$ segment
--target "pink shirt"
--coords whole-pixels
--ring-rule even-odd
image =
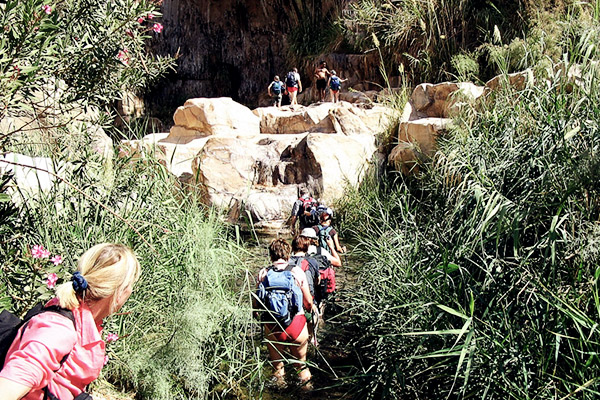
[[[76,326],[76,332],[71,320],[54,312],[44,312],[31,319],[22,336],[20,330],[7,355],[5,365],[0,373],[1,377],[33,388],[23,399],[28,400],[42,400],[44,396],[43,390],[47,385],[50,392],[62,400],[71,400],[85,390],[86,386],[98,377],[104,364],[105,344],[101,337],[101,327],[96,324],[89,308],[84,304],[73,310]],[[70,354],[61,367],[60,360],[70,352]],[[58,304],[58,299],[53,299],[47,305]]]

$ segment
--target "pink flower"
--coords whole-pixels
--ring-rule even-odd
[[[44,12],[48,15],[50,15],[52,13],[52,9],[50,5],[44,5],[41,7]]]
[[[123,64],[128,65],[130,60],[127,49],[122,49],[124,50],[120,50],[117,55],[117,59],[119,59]]]
[[[50,252],[47,250],[41,245],[36,245],[32,247],[31,253],[32,257],[37,259],[42,258],[47,258],[50,256]]]
[[[102,365],[106,365],[108,363],[109,359],[108,355],[105,355],[104,360],[104,364]]]
[[[55,266],[58,265],[62,264],[63,260],[62,256],[58,255],[53,256],[50,260]]]
[[[53,289],[58,279],[56,273],[49,273],[47,279],[46,284],[48,289]]]
[[[149,20],[152,20],[154,17],[155,16],[151,13],[150,12],[147,16],[148,21]]]
[[[113,333],[109,333],[106,338],[106,342],[108,343],[115,342],[119,339],[119,336],[117,334]]]
[[[143,17],[139,17],[137,20],[139,24],[142,24],[145,20],[145,18]]]
[[[134,38],[134,34],[132,30],[130,29],[126,29],[125,31],[126,35],[132,38]]]
[[[159,23],[155,23],[153,26],[152,30],[157,33],[161,33],[163,29],[163,25]]]

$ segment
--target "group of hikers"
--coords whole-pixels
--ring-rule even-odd
[[[105,318],[119,311],[132,293],[133,286],[140,276],[140,264],[131,249],[119,244],[103,243],[90,248],[79,258],[77,268],[70,280],[57,287],[56,296],[44,305],[39,305],[30,310],[23,320],[5,310],[0,313],[0,399],[5,400],[58,400],[62,399],[91,400],[91,396],[85,392],[87,386],[98,377],[106,361],[105,342],[102,338],[102,325]],[[311,373],[305,361],[309,342],[317,346],[317,329],[324,312],[327,299],[335,291],[336,285],[334,268],[343,266],[339,255],[347,250],[340,245],[338,234],[331,225],[333,212],[305,192],[294,204],[290,221],[294,235],[291,245],[284,239],[276,239],[269,245],[270,267],[260,269],[254,307],[263,322],[270,359],[274,369],[273,382],[280,387],[285,385],[284,360],[289,359],[285,354],[290,354],[300,367],[298,376],[304,390],[312,389]]]
[[[302,92],[302,84],[298,69],[294,67],[287,74],[283,82],[278,75],[274,75],[274,80],[270,83],[267,89],[268,94],[273,100],[274,107],[281,107],[282,99],[284,95],[288,95],[291,106],[297,105],[297,95]],[[325,101],[327,87],[331,94],[331,101],[335,103],[339,101],[339,93],[341,89],[341,83],[348,80],[339,78],[335,70],[328,70],[326,61],[320,61],[314,72],[314,79],[320,102]]]
[[[284,361],[291,358],[299,367],[298,378],[303,390],[312,390],[311,373],[306,363],[306,359],[309,342],[318,347],[317,329],[323,318],[327,299],[336,290],[335,267],[342,267],[340,255],[346,252],[346,248],[340,245],[338,232],[331,226],[334,211],[322,204],[305,192],[293,205],[290,221],[293,237],[291,245],[283,238],[274,239],[269,246],[269,255],[272,265],[259,271],[257,279],[257,290],[254,303],[255,316],[264,322],[264,332],[270,359],[273,369],[272,383],[281,389],[287,385],[285,378]],[[298,221],[299,229],[295,228]]]

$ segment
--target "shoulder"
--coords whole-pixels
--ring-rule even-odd
[[[43,344],[50,351],[59,354],[66,354],[71,351],[77,341],[77,333],[73,323],[70,319],[57,313],[48,311],[35,316],[28,323],[22,334],[21,341],[22,347],[30,343],[35,342]]]
[[[296,266],[297,267],[293,267],[291,271],[297,281],[298,285],[301,286],[306,278],[305,279],[306,276],[304,272],[301,268]]]
[[[258,273],[257,278],[258,276],[258,281],[259,283],[262,282],[267,275],[268,269],[266,268],[262,268]]]

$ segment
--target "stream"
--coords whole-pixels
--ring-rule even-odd
[[[356,355],[349,351],[347,338],[344,333],[345,307],[344,297],[348,290],[357,285],[357,279],[354,270],[360,261],[352,255],[352,246],[344,242],[348,249],[348,253],[342,257],[343,267],[335,269],[336,273],[336,292],[328,301],[325,313],[324,323],[320,324],[317,335],[318,347],[310,344],[307,357],[313,377],[312,381],[314,388],[311,392],[302,392],[297,385],[289,384],[292,380],[288,378],[288,386],[284,389],[278,389],[267,386],[262,393],[262,398],[266,400],[317,399],[344,399],[351,398],[351,386],[346,378],[356,372],[358,361]],[[268,265],[268,245],[276,236],[261,235],[257,237],[258,243],[249,248],[251,255],[251,265],[256,266],[252,271],[256,273],[263,266]],[[268,355],[265,344],[261,343],[261,356],[267,361]],[[286,366],[286,376],[293,376],[293,370],[290,366]],[[279,236],[291,242],[290,233]],[[263,337],[261,332],[256,337],[256,341],[262,341]],[[270,376],[271,372],[270,366],[265,372]]]

